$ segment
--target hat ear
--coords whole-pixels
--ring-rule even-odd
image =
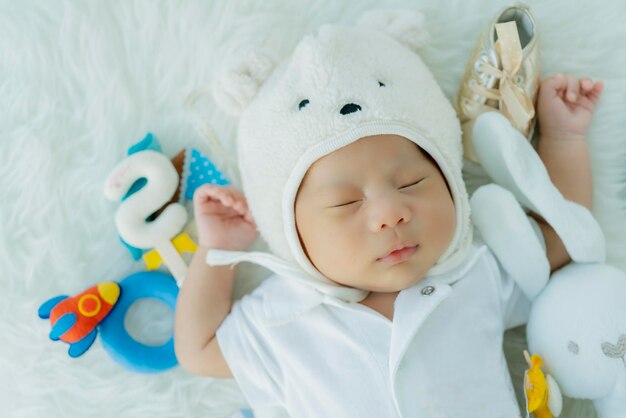
[[[423,14],[417,11],[411,10],[377,10],[367,12],[359,19],[358,24],[360,26],[379,30],[394,38],[407,47],[415,51],[420,49],[428,43],[430,36],[425,27],[425,18]]]
[[[249,104],[257,94],[260,88],[271,73],[274,68],[274,63],[268,55],[258,49],[248,48],[239,53],[233,60],[231,65],[218,73],[211,86],[214,99],[218,106],[224,111],[233,115],[239,115]]]

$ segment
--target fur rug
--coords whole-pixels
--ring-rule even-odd
[[[7,417],[167,417],[228,417],[246,404],[234,381],[191,377],[179,368],[155,376],[127,372],[110,359],[98,340],[80,359],[69,359],[66,345],[48,340],[49,323],[36,317],[37,308],[44,300],[60,294],[75,294],[101,281],[119,279],[144,268],[133,260],[119,243],[113,221],[116,206],[103,198],[103,181],[128,148],[150,131],[160,139],[166,155],[172,156],[185,146],[207,148],[182,105],[189,92],[207,83],[233,51],[248,44],[262,45],[276,57],[285,56],[302,36],[326,22],[353,23],[366,10],[377,8],[418,8],[425,13],[433,41],[422,55],[448,96],[453,98],[480,30],[505,1],[458,0],[380,1],[370,0],[226,1],[7,1],[0,2],[0,293],[0,416]],[[606,86],[589,135],[594,175],[595,212],[606,234],[610,262],[626,270],[626,54],[623,43],[626,38],[626,4],[620,0],[598,2],[560,0],[530,2],[539,23],[544,73],[565,72],[604,80]],[[127,316],[127,325],[139,341],[155,343],[167,340],[173,329],[171,312],[158,302],[140,301]],[[209,102],[203,108],[203,117],[213,126],[229,151],[234,153],[235,120],[224,116]],[[523,333],[516,329],[508,334],[506,344],[517,386],[521,385]],[[250,291],[266,273],[242,265],[236,295]],[[563,416],[570,418],[594,417],[586,402],[567,403]]]

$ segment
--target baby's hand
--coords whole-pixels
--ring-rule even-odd
[[[593,111],[603,88],[603,83],[600,81],[593,83],[590,78],[584,77],[580,79],[570,75],[557,74],[541,81],[537,105],[537,114],[541,138],[565,140],[578,139],[585,140]]]
[[[242,192],[232,187],[217,186],[206,184],[197,189],[194,194],[194,212],[198,233],[199,245],[203,247],[230,250],[244,250],[257,239],[258,235],[255,222],[248,208],[246,200]]]

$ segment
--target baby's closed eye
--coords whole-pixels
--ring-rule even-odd
[[[419,180],[413,181],[408,184],[405,185],[400,187],[400,189],[407,188],[416,185],[421,182],[425,178],[420,178]]]
[[[336,205],[332,205],[331,208],[336,208],[345,207],[361,201],[363,199],[339,199],[343,202]],[[420,177],[419,179],[407,182],[408,183],[401,183],[402,185],[397,189],[399,190],[409,188],[415,186],[425,179],[425,177]]]
[[[333,207],[337,208],[338,207],[342,207],[351,205],[351,204],[359,202],[361,200],[354,200],[356,201],[352,201],[345,203],[344,203],[337,205],[331,207]]]

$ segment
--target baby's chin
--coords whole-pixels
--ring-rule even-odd
[[[386,286],[368,286],[369,288],[364,288],[361,290],[366,290],[370,292],[381,293],[397,293],[412,287],[419,283],[422,280],[420,279],[414,280],[408,283],[404,283],[390,284]]]
[[[336,280],[330,280],[340,285],[366,291],[378,293],[396,293],[414,286],[422,280],[424,276],[423,274],[415,274],[415,273],[407,277],[391,277],[373,282],[372,281],[361,283],[348,283]]]

